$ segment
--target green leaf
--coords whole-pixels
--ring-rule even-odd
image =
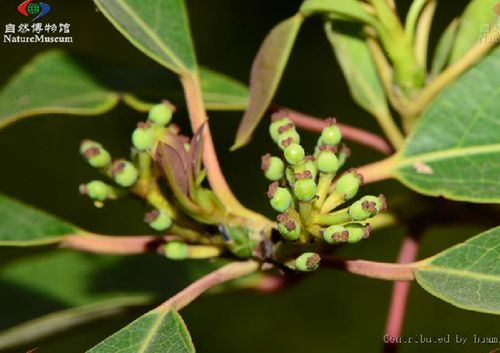
[[[497,115],[500,110],[500,80],[498,74],[500,70],[500,49],[497,49],[453,83],[439,95],[421,117],[417,126],[413,131],[395,162],[395,176],[410,188],[427,195],[436,196],[443,196],[450,199],[485,203],[500,202],[500,120]]]
[[[456,37],[459,23],[459,19],[457,17],[449,24],[441,36],[435,50],[432,63],[432,68],[430,74],[431,78],[437,76],[447,65],[453,47],[454,41]]]
[[[454,63],[470,49],[474,44],[478,43],[482,34],[481,30],[483,26],[488,26],[494,24],[497,16],[493,9],[498,2],[498,0],[472,0],[464,11],[450,58],[450,63]]]
[[[354,19],[365,23],[372,24],[374,20],[362,7],[358,0],[306,0],[302,5],[300,9],[301,13],[305,16],[309,16],[316,13],[325,13],[338,15],[348,19]]]
[[[383,85],[379,77],[369,48],[365,41],[365,37],[360,24],[337,21],[330,21],[325,23],[325,31],[346,79],[351,94],[354,100],[362,107],[375,116],[385,115],[389,112]]]
[[[424,265],[416,271],[416,278],[419,284],[427,291],[441,299],[461,308],[476,311],[500,315],[500,226],[480,234],[463,243],[442,252],[426,261]]]
[[[127,326],[106,339],[91,349],[86,353],[114,353],[118,352],[125,353],[194,353],[195,349],[188,331],[181,317],[176,311],[170,310],[161,310],[155,309],[140,317]]]
[[[0,94],[0,128],[21,118],[43,114],[60,114],[94,115],[101,114],[113,108],[122,95],[127,104],[137,104],[133,107],[145,112],[154,104],[162,99],[167,98],[183,104],[180,85],[176,77],[163,70],[153,69],[118,67],[100,63],[57,50],[48,50],[38,55],[18,72],[3,88]],[[248,90],[245,85],[227,76],[205,68],[200,68],[201,82],[206,107],[210,110],[244,110],[248,101]]]
[[[200,76],[203,96],[207,109],[212,110],[243,110],[247,107],[249,96],[248,88],[240,82],[220,73],[201,67],[200,70]]]
[[[272,99],[277,89],[302,22],[303,18],[300,13],[281,22],[273,28],[264,40],[254,60],[251,71],[250,78],[250,99],[248,103],[248,107],[239,126],[234,144],[231,149],[233,150],[243,146],[249,142],[256,127],[262,118]]]
[[[167,68],[179,74],[185,72],[192,72],[196,70],[196,60],[191,38],[186,8],[183,0],[94,0],[99,9],[107,18],[129,41],[146,55]]]
[[[82,306],[68,309],[45,315],[0,332],[0,350],[17,347],[21,345],[27,345],[45,338],[60,334],[69,330],[101,319],[119,315],[131,308],[149,304],[153,301],[151,296],[136,296],[119,297]]]
[[[8,82],[0,93],[0,128],[20,118],[38,114],[57,113],[85,115],[93,115],[100,114],[110,109],[117,104],[119,98],[117,94],[108,90],[100,85],[96,79],[92,76],[74,60],[70,60],[69,55],[53,50],[41,54],[37,56]]]
[[[73,235],[81,233],[82,231],[69,223],[49,214],[8,197],[0,194],[0,246],[30,246],[50,244],[59,242],[61,238],[67,235]]]

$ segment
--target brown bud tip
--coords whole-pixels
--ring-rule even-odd
[[[146,213],[144,217],[144,222],[149,223],[150,223],[156,220],[160,214],[161,213],[157,210],[153,210],[153,211]]]
[[[173,134],[178,135],[180,133],[181,129],[176,123],[170,123],[168,126],[168,130],[172,132]]]
[[[364,210],[367,210],[373,213],[377,212],[376,203],[371,201],[363,201],[361,205]]]
[[[310,179],[312,178],[312,174],[311,171],[307,170],[306,170],[303,172],[295,173],[294,175],[296,180],[305,179]]]
[[[282,213],[277,216],[277,220],[279,223],[286,224],[287,220],[288,222],[289,216],[287,213]]]
[[[304,157],[304,161],[315,161],[315,157],[312,155],[308,155]]]
[[[141,121],[137,123],[137,128],[146,129],[150,128],[151,126],[151,124],[150,123]]]
[[[263,171],[267,171],[269,167],[271,158],[271,155],[268,153],[261,157],[261,168]]]
[[[284,109],[279,109],[279,110],[275,112],[271,115],[271,119],[274,123],[274,121],[279,120],[283,118],[288,117],[288,110]]]
[[[387,202],[386,197],[382,194],[380,194],[379,197],[381,203],[380,210],[381,212],[385,212],[387,209]]]
[[[126,165],[125,161],[121,160],[119,160],[115,162],[112,167],[112,175],[115,176],[118,174],[119,174],[122,172]]]
[[[99,155],[100,151],[100,148],[98,147],[93,147],[84,151],[83,156],[86,158],[91,158],[95,156]]]
[[[296,229],[296,224],[295,220],[291,219],[288,219],[284,224],[288,231],[292,231]]]
[[[290,124],[287,124],[278,128],[278,133],[281,134],[286,131],[294,128],[294,124],[292,123],[288,123]]]
[[[321,258],[318,254],[314,253],[309,256],[306,261],[306,266],[310,269],[314,268],[320,264]]]
[[[328,117],[330,118],[325,119],[325,125],[328,127],[336,124],[337,123],[337,119],[333,117]]]
[[[364,234],[363,239],[367,239],[370,235],[372,229],[370,225],[371,224],[366,224],[364,228]]]
[[[79,185],[79,190],[80,194],[84,195],[88,194],[88,189],[86,184],[83,183]]]
[[[349,147],[345,144],[342,144],[340,149],[340,153],[344,154],[347,157],[351,156],[351,151]]]
[[[267,194],[268,198],[273,198],[275,193],[279,186],[279,183],[277,182],[273,182],[273,183],[269,185],[268,191]]]
[[[336,153],[337,151],[337,147],[335,146],[324,145],[320,145],[319,148],[319,150],[323,152],[324,151],[329,151],[333,153]]]
[[[337,232],[333,234],[332,235],[332,240],[335,242],[347,242],[349,236],[349,232],[346,230],[345,230],[341,232]]]
[[[169,107],[172,111],[173,114],[177,109],[176,106],[169,101],[170,100],[163,99],[161,102],[161,103],[166,105],[169,106]]]
[[[352,173],[353,174],[359,179],[360,185],[363,185],[364,183],[364,179],[363,175],[356,170],[357,169],[352,168],[348,170],[348,173]]]
[[[281,143],[284,147],[288,147],[292,142],[293,144],[293,139],[292,137],[288,137],[287,139],[281,141]]]

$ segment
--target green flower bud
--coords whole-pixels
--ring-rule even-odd
[[[138,176],[138,172],[135,166],[131,162],[123,160],[118,160],[113,164],[112,173],[114,179],[117,184],[123,187],[129,187],[133,185],[137,180]]]
[[[161,103],[153,106],[150,110],[148,115],[148,119],[152,122],[160,126],[164,126],[170,123],[175,108],[172,104],[167,101],[164,101]]]
[[[165,256],[170,259],[173,260],[183,260],[187,258],[188,258],[189,252],[189,248],[187,244],[181,242],[175,241],[170,241],[164,245]]]
[[[111,162],[111,157],[109,153],[102,146],[102,145],[94,141],[88,140],[83,140],[80,146],[80,152],[84,157],[90,165],[96,168],[102,168],[108,166]]]
[[[356,243],[364,239],[368,238],[371,230],[371,227],[368,225],[365,226],[361,224],[357,223],[349,223],[351,224],[346,224],[345,227],[347,229],[348,233],[348,237],[347,242],[350,243]]]
[[[277,144],[280,149],[285,150],[287,146],[291,143],[301,144],[300,143],[300,136],[296,130],[295,128],[290,128],[279,135]]]
[[[289,164],[294,165],[303,160],[305,156],[305,152],[302,146],[296,143],[291,143],[285,148],[284,153],[284,155],[286,160]]]
[[[93,180],[86,184],[81,184],[79,188],[81,194],[86,195],[95,200],[100,201],[104,201],[110,196],[111,190],[110,186],[103,182],[98,180]]]
[[[343,174],[336,182],[334,190],[339,193],[344,195],[345,200],[348,200],[352,198],[358,193],[359,187],[363,182],[363,178],[361,174],[357,173],[358,172],[353,169]]]
[[[280,158],[269,155],[271,154],[267,154],[262,157],[262,162],[261,167],[264,171],[264,174],[266,178],[272,181],[276,181],[281,179],[284,175],[284,171],[285,167],[284,162]]]
[[[270,124],[269,129],[269,133],[273,141],[278,142],[278,138],[280,134],[280,128],[293,124],[286,116],[284,116],[280,118],[277,118]]]
[[[172,220],[165,212],[158,210],[153,210],[145,215],[144,220],[145,222],[149,224],[149,226],[155,230],[160,231],[164,231],[171,227],[172,225]]]
[[[291,217],[286,213],[278,215],[277,219],[278,221],[278,230],[285,240],[293,241],[297,240],[300,236],[301,232],[301,228],[299,224]]]
[[[305,170],[308,170],[311,174],[313,180],[315,180],[317,176],[318,170],[318,166],[316,161],[314,157],[312,156],[306,156],[305,159]]]
[[[293,189],[294,193],[298,200],[305,202],[312,200],[315,195],[317,190],[317,186],[314,180],[309,178],[304,178],[302,179],[298,179],[295,183]]]
[[[270,203],[273,208],[274,209],[279,212],[283,212],[288,209],[292,201],[292,196],[290,192],[287,188],[283,188],[278,186],[278,182],[273,182],[270,186],[267,194],[270,199]]]
[[[321,140],[322,144],[327,145],[333,146],[338,144],[341,140],[342,136],[340,129],[335,125],[331,125],[324,128],[321,135]]]
[[[386,201],[384,196],[380,195],[379,197],[373,196],[365,196],[351,205],[348,210],[349,216],[355,221],[363,221],[374,216],[380,212],[386,211]]]
[[[152,147],[154,140],[154,130],[150,124],[141,122],[137,126],[137,128],[133,131],[132,136],[132,142],[135,148],[140,151],[143,151]]]
[[[335,173],[339,168],[339,162],[336,156],[332,151],[328,150],[324,150],[319,153],[317,160],[318,169],[322,172],[327,173]]]
[[[321,260],[320,256],[317,253],[307,252],[299,256],[295,261],[295,266],[297,271],[305,272],[309,272],[313,271],[317,269]]]
[[[335,244],[344,243],[348,241],[349,234],[349,230],[345,227],[341,225],[333,225],[326,228],[323,232],[323,237],[326,242],[330,244]]]

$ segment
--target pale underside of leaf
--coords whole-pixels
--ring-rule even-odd
[[[388,108],[384,89],[378,74],[369,49],[365,41],[361,25],[354,23],[347,23],[339,21],[329,21],[325,23],[325,31],[340,65],[349,87],[352,97],[358,104],[369,112],[376,116],[388,113]]]
[[[192,72],[196,67],[196,61],[192,44],[185,5],[183,0],[165,0],[161,1],[149,0],[94,0],[98,7],[113,25],[135,46],[145,54],[162,65],[177,73]]]
[[[500,314],[500,227],[496,227],[472,238],[466,242],[455,246],[431,258],[421,267],[416,272],[416,279],[421,286],[435,296],[454,305],[465,309],[494,314]]]
[[[298,14],[283,21],[273,28],[263,42],[253,62],[250,77],[250,97],[247,110],[245,112],[238,129],[234,145],[232,147],[233,150],[243,146],[250,141],[253,132],[265,113],[277,89],[302,22],[303,18],[301,14]]]

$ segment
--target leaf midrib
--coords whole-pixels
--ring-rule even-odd
[[[496,144],[477,146],[469,147],[453,148],[435,152],[430,152],[408,157],[401,156],[396,164],[397,167],[402,167],[414,164],[416,162],[422,161],[426,161],[430,162],[454,157],[461,157],[492,152],[500,152],[500,143]]]
[[[448,275],[453,275],[457,276],[464,277],[476,280],[482,280],[496,282],[500,282],[500,275],[493,275],[461,269],[456,269],[438,266],[432,265],[427,265],[420,268],[416,272],[425,271],[429,271],[447,274]]]

